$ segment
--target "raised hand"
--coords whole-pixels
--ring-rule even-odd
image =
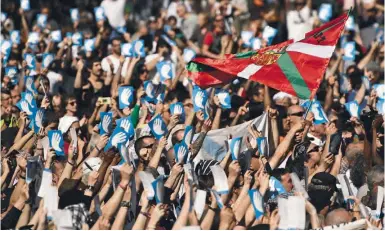
[[[143,45],[145,45],[141,42],[136,42],[134,45],[134,51],[137,56],[140,56],[142,52],[140,51],[143,49]]]
[[[124,132],[120,132],[118,133],[112,137],[112,138],[111,142],[112,146],[117,147],[117,145],[125,141],[127,137],[125,133]]]
[[[210,131],[212,125],[212,121],[209,119],[207,119],[204,123],[202,128],[202,132],[206,132]]]
[[[108,134],[109,130],[109,126],[111,122],[111,117],[109,116],[105,116],[103,117],[102,126],[103,130],[107,132]]]
[[[157,148],[158,150],[162,150],[166,147],[168,142],[167,143],[167,138],[163,136],[159,141]]]
[[[182,106],[178,104],[176,105],[175,105],[173,113],[175,115],[181,115],[183,111],[182,107],[180,107]]]
[[[33,59],[32,55],[27,55],[26,58],[25,62],[26,61],[28,66],[32,66]]]
[[[184,158],[188,151],[185,146],[180,146],[178,150],[177,156],[178,158],[178,162],[181,163],[184,161]]]
[[[26,83],[26,89],[31,92],[34,92],[34,88],[33,90],[32,85],[33,83],[34,85],[33,80],[32,78],[27,78]]]
[[[124,104],[129,105],[130,105],[130,104],[129,100],[132,94],[132,92],[130,88],[124,88],[121,95],[121,100]]]
[[[171,70],[171,65],[167,64],[166,64],[162,66],[160,72],[161,76],[165,77],[167,79],[171,79],[171,76],[169,74]]]
[[[151,98],[152,98],[155,96],[153,95],[154,87],[153,85],[150,81],[146,86],[145,91],[146,95]]]
[[[129,132],[131,125],[131,124],[128,119],[124,119],[124,121],[123,119],[120,125],[120,127],[124,129],[125,132]]]
[[[41,128],[43,127],[42,123],[43,117],[43,112],[42,110],[38,110],[35,116],[35,123],[37,127]]]
[[[98,179],[99,175],[100,174],[96,171],[93,171],[89,174],[88,179],[88,185],[93,186],[95,185]]]
[[[240,143],[241,145],[240,141],[242,140],[236,140],[234,144],[233,151],[233,152],[237,157],[240,151]]]
[[[326,128],[326,134],[328,135],[332,135],[336,133],[337,131],[337,129],[334,123],[329,123]]]
[[[30,93],[26,93],[25,98],[24,97],[25,101],[27,101],[31,108],[34,108],[33,103],[32,105],[33,95]],[[30,80],[30,79],[31,78],[27,79]]]
[[[159,135],[165,134],[164,133],[164,131],[162,127],[163,122],[160,118],[156,118],[158,119],[155,119],[153,128],[155,133]]]
[[[127,163],[123,164],[123,165],[120,170],[121,176],[121,182],[126,183],[127,183],[127,185],[130,180],[134,172],[133,166],[129,165]]]
[[[229,177],[237,177],[241,172],[241,168],[238,161],[232,161],[229,166]]]
[[[204,93],[201,91],[199,91],[196,95],[196,96],[194,101],[196,106],[200,108],[204,108],[203,101],[204,97]]]
[[[26,158],[22,157],[24,156],[20,156],[16,158],[17,165],[18,165],[21,170],[22,171],[24,172],[25,171],[27,166],[27,162]]]
[[[60,143],[62,138],[59,133],[54,133],[52,137],[52,148],[56,151],[61,152],[62,150],[60,146]]]
[[[23,111],[28,115],[32,115],[32,113],[29,107],[29,104],[24,100],[23,100],[20,105],[21,105],[22,111]]]

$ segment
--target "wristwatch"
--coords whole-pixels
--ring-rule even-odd
[[[95,188],[95,186],[89,185],[87,185],[86,188],[86,190],[92,191],[93,192]]]
[[[120,207],[124,207],[129,208],[131,206],[131,202],[127,201],[123,201],[120,203]]]

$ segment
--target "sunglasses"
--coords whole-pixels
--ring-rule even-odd
[[[295,113],[289,114],[289,116],[296,116],[300,117],[303,116],[303,112],[297,112]]]
[[[72,106],[76,105],[77,104],[76,101],[72,101],[72,102],[67,103]]]

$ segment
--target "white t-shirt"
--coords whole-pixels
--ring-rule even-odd
[[[287,13],[287,23],[288,35],[289,39],[293,39],[296,41],[303,39],[305,36],[305,34],[313,29],[314,15],[316,15],[316,11],[311,12],[310,8],[306,6],[304,6],[300,11],[292,10]]]
[[[125,25],[124,10],[126,0],[103,0],[102,4],[101,2],[101,7],[103,7],[105,14],[109,21],[109,24],[114,28]]]
[[[114,67],[113,74],[117,74],[116,73],[119,67],[120,63],[119,58],[118,58],[113,55],[110,55],[102,59],[101,65],[104,72],[105,71],[109,73],[111,72],[109,63],[108,63],[107,59],[108,57],[111,61]],[[121,75],[122,79],[126,74],[127,72],[127,68],[130,61],[130,58],[126,58],[121,71]]]

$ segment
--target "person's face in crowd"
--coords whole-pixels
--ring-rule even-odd
[[[118,114],[117,110],[118,106],[118,102],[113,98],[111,100],[111,109],[113,118],[117,118],[119,114]]]
[[[143,144],[139,151],[139,156],[142,161],[147,162],[149,161],[151,152],[152,152],[153,145],[154,145],[156,141],[155,140],[153,137],[146,137],[144,138],[143,139]]]
[[[169,106],[168,104],[164,104],[163,109],[162,117],[164,120],[166,124],[168,124],[170,120],[171,114],[169,111]]]
[[[12,105],[16,105],[17,103],[21,98],[20,94],[18,90],[13,90],[11,91]]]
[[[264,88],[258,88],[257,92],[254,93],[253,96],[252,95],[254,101],[257,102],[263,102],[264,100]]]
[[[301,10],[306,4],[306,0],[296,0],[294,4],[295,4],[296,11],[297,10]]]
[[[91,73],[96,76],[99,77],[102,75],[102,71],[101,62],[94,62],[92,68]]]
[[[53,161],[54,168],[53,168],[54,170],[52,176],[52,181],[54,185],[57,185],[59,181],[61,175],[62,175],[64,168],[63,163],[60,162],[60,161],[54,160],[56,161]]]
[[[338,224],[351,222],[353,218],[351,214],[345,209],[343,208],[338,208],[340,209],[336,209],[328,213],[325,219],[325,226],[338,225]]]
[[[44,94],[44,91],[47,92],[51,91],[50,90],[50,85],[48,80],[46,79],[40,79],[42,80],[40,81],[39,82],[40,78],[39,78],[35,81],[35,85],[39,93]],[[42,86],[40,83],[41,81],[44,84]],[[44,86],[44,89],[43,88]]]
[[[199,26],[202,27],[207,24],[207,15],[203,13],[200,13],[198,16],[198,17],[197,21]]]
[[[304,110],[301,106],[297,105],[293,105],[288,108],[288,113],[287,111],[288,116],[288,120],[290,123],[290,127],[294,125],[296,123],[302,120],[304,114]]]
[[[168,24],[171,28],[175,28],[177,24],[176,20],[173,18],[168,20]]]
[[[177,10],[177,14],[180,18],[184,18],[186,15],[186,9],[183,5],[179,4],[181,5],[178,5]]]
[[[139,78],[141,81],[146,81],[148,78],[148,71],[145,65],[143,65],[141,71],[140,69]]]
[[[223,16],[219,15],[218,15],[216,16],[215,17],[214,22],[215,30],[218,32],[223,32],[225,24],[224,25],[224,20]]]
[[[171,149],[167,151],[166,156],[168,162],[170,166],[174,166],[176,163],[175,155],[174,150],[172,147]]]
[[[252,156],[252,157],[250,161],[250,167],[249,165],[250,170],[255,171],[259,170],[259,169],[262,165],[260,158],[259,158],[256,156]]]
[[[182,141],[184,136],[184,131],[186,130],[182,129],[178,131],[177,131],[175,135],[179,143],[180,142]]]
[[[378,72],[372,71],[368,71],[367,74],[369,76],[367,76],[371,84],[373,84],[377,83],[380,76],[380,73]]]
[[[158,26],[157,21],[155,20],[151,20],[149,25],[150,31],[154,31],[153,32],[157,30]]]
[[[43,14],[47,14],[45,15],[50,16],[50,9],[47,7],[43,7],[45,8],[42,8],[41,13]]]
[[[112,52],[115,54],[120,56],[121,52],[121,41],[117,40],[113,40],[112,45]]]
[[[9,108],[12,104],[12,98],[10,94],[5,93],[1,93],[1,106],[4,108]]]
[[[314,144],[311,143],[309,147],[307,152],[308,156],[308,159],[304,166],[306,166],[311,169],[312,168],[314,168],[316,164],[318,164],[321,158],[320,148]]]
[[[52,105],[55,112],[60,111],[62,103],[62,97],[59,95],[54,95],[52,99]]]
[[[191,99],[189,98],[187,99],[183,102],[183,103],[186,116],[191,115],[189,114],[193,113],[193,104]]]
[[[76,113],[77,111],[77,104],[76,99],[69,99],[67,104],[66,107],[67,112]]]
[[[325,132],[326,128],[325,124],[314,124],[310,127],[310,131],[312,135],[318,138],[322,138],[326,133]]]
[[[9,59],[11,60],[8,60],[7,66],[17,67],[18,65],[18,60],[14,59]]]
[[[281,182],[287,192],[290,192],[293,188],[293,186],[291,178],[289,173],[287,173],[281,176]]]

